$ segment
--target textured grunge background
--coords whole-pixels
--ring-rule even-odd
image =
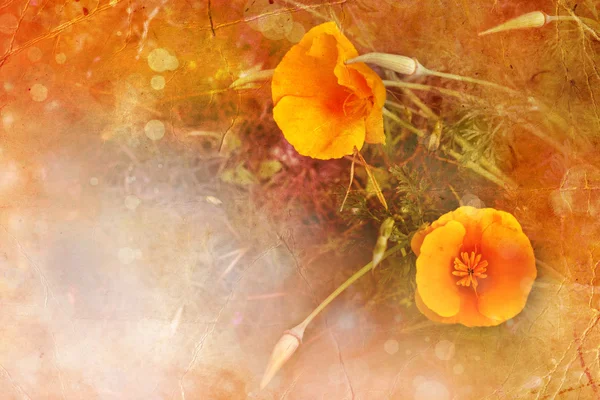
[[[573,13],[599,21],[595,1],[463,0],[209,1],[181,0],[0,0],[0,399],[200,399],[365,399],[600,399],[600,238],[599,101],[598,38],[575,23],[560,23],[536,29],[479,37],[477,33],[515,16],[537,9],[555,15]],[[442,160],[435,171],[443,176],[431,190],[452,194],[514,213],[533,243],[538,261],[538,277],[524,312],[494,329],[433,324],[418,312],[405,285],[414,277],[414,269],[380,278],[394,267],[393,262],[355,284],[308,328],[303,346],[263,392],[258,387],[271,350],[283,331],[297,324],[325,296],[368,259],[375,240],[374,229],[360,225],[349,234],[338,220],[339,194],[348,183],[349,160],[307,163],[286,144],[272,118],[269,84],[244,91],[226,90],[233,81],[255,70],[274,68],[290,46],[313,26],[335,17],[361,53],[372,49],[415,57],[429,68],[497,82],[542,100],[548,110],[528,109],[521,105],[482,110],[501,122],[495,143],[500,166],[520,187],[508,193]],[[455,86],[501,104],[502,93]],[[422,99],[438,110],[437,98]]]

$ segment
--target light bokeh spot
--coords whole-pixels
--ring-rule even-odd
[[[453,370],[454,374],[459,375],[463,373],[464,371],[464,366],[461,364],[456,364],[455,366],[454,364]]]
[[[18,21],[17,17],[11,14],[8,13],[0,15],[0,33],[8,35],[13,34],[16,30],[18,26]]]
[[[388,354],[392,355],[398,352],[399,348],[399,342],[393,339],[391,339],[386,341],[384,345],[384,349]]]
[[[165,133],[165,127],[162,121],[158,120],[150,120],[145,126],[145,133],[148,138],[154,141],[157,141],[163,138]]]
[[[47,99],[48,94],[48,90],[47,87],[41,84],[34,84],[30,89],[30,94],[32,99],[37,102],[42,102]]]
[[[455,353],[455,344],[447,340],[442,340],[437,343],[435,347],[435,351],[436,357],[443,361],[447,361],[453,358]]]
[[[30,47],[27,52],[27,56],[30,61],[35,62],[39,61],[42,57],[43,53],[39,48],[35,47]]]
[[[441,383],[436,381],[430,380],[426,380],[419,384],[416,389],[414,399],[417,400],[450,400],[450,394],[447,388]]]
[[[55,60],[57,64],[63,64],[65,63],[67,58],[65,54],[63,53],[59,53],[55,55]]]
[[[151,69],[156,72],[172,71],[176,70],[179,66],[179,62],[177,58],[170,54],[168,50],[161,48],[157,48],[152,51],[148,56],[148,64]]]
[[[166,81],[164,77],[159,75],[156,75],[151,78],[151,87],[155,90],[161,90],[165,87]]]
[[[124,247],[120,249],[119,248],[118,257],[119,261],[124,264],[128,264],[132,263],[135,259],[135,251],[132,249],[128,247]]]
[[[127,195],[124,202],[127,209],[134,211],[139,205],[140,205],[141,201],[137,196],[131,195]]]

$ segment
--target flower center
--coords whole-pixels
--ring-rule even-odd
[[[486,260],[481,260],[482,256],[475,251],[469,253],[465,252],[461,252],[460,257],[456,257],[454,261],[454,270],[452,274],[461,278],[455,284],[468,287],[472,285],[473,289],[476,290],[478,283],[477,279],[482,279],[488,277],[485,273],[487,269],[488,263]]]
[[[372,96],[367,98],[363,98],[350,91],[342,106],[345,117],[346,116],[367,115],[374,103]]]

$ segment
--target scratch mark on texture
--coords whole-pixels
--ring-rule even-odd
[[[210,28],[212,33],[212,36],[215,37],[216,35],[213,19],[212,15],[211,0],[207,0],[208,2],[208,15],[210,24]]]
[[[61,390],[62,398],[66,400],[65,389],[64,381],[63,379],[62,372],[59,367],[59,358],[57,345],[56,340],[54,335],[51,331],[50,333],[54,348],[54,361],[55,367],[57,371],[59,380],[61,386]]]
[[[30,0],[28,0],[21,14],[15,31],[11,38],[8,48],[6,52],[2,58],[0,60],[0,67],[2,67],[8,58],[12,51],[17,34],[27,11],[30,5]]]
[[[194,368],[199,355],[202,350],[205,343],[208,338],[215,330],[218,322],[223,312],[230,302],[233,297],[238,284],[243,278],[245,273],[259,260],[279,245],[276,245],[271,247],[262,253],[245,268],[238,279],[233,286],[224,303],[219,310],[214,320],[210,323],[211,325],[206,334],[204,334],[195,347],[193,355],[187,368],[179,379],[180,394],[182,400],[186,400],[185,389],[183,383],[185,378]]]
[[[348,2],[348,0],[340,0],[338,1],[328,2],[311,5],[305,5],[300,8],[283,8],[278,10],[272,11],[259,15],[247,18],[223,23],[216,25],[211,29],[215,30],[235,25],[242,22],[250,22],[258,20],[272,16],[281,14],[286,12],[290,12],[307,11],[310,9],[328,6],[338,5],[342,5]],[[205,30],[208,28],[200,28]]]
[[[87,15],[83,15],[65,22],[43,35],[36,37],[17,47],[13,48],[11,45],[5,54],[0,57],[0,67],[2,67],[8,58],[13,55],[17,54],[37,43],[45,39],[54,38],[62,32],[70,27],[79,23],[91,19],[96,14],[108,10],[113,9],[114,6],[124,0],[118,0],[112,5],[109,3],[95,9]],[[21,20],[25,17],[23,12]],[[29,0],[27,3],[27,8],[29,5]],[[14,35],[13,40],[14,42]]]
[[[347,384],[351,393],[351,399],[354,400],[355,398],[355,393],[346,369],[339,344],[335,335],[331,329],[329,329],[330,334],[332,338],[335,343],[338,355],[338,358],[343,370]],[[328,326],[327,322],[326,323]]]
[[[573,333],[575,337],[575,338],[579,343],[577,350],[580,362],[580,366],[584,369],[584,372],[588,380],[588,381],[592,388],[597,398],[598,396],[598,389],[590,371],[589,367],[586,364],[583,355],[582,349],[583,345],[583,341],[579,338],[576,337],[575,330]],[[596,319],[597,323],[598,319]]]
[[[240,114],[241,102],[241,93],[237,93],[238,100],[235,114],[232,119],[230,124],[224,133],[222,137],[219,145],[218,152],[221,153],[222,147],[225,141],[227,135],[235,125],[238,119]],[[220,55],[225,65],[225,68],[233,81],[236,79],[230,68],[229,63],[223,53],[222,49],[219,50]],[[211,103],[212,101],[212,95],[211,97]]]
[[[278,234],[279,240],[282,242],[294,261],[295,266],[298,272],[298,273],[309,289],[313,298],[313,300],[316,304],[320,304],[319,303],[315,294],[314,290],[305,275],[304,271],[291,248],[283,237],[282,235]]]
[[[4,226],[0,225],[6,234],[14,241],[20,252],[27,260],[33,267],[38,274],[40,281],[44,288],[44,292],[45,296],[44,305],[45,309],[47,307],[49,294],[54,298],[53,294],[51,293],[47,279],[39,267],[31,258],[26,252],[25,250],[18,240],[12,235],[10,233]]]
[[[149,28],[151,21],[155,18],[158,13],[160,9],[168,0],[163,0],[160,5],[154,8],[148,16],[147,20],[144,22],[142,36],[141,36],[137,54],[135,58],[138,60],[144,48],[146,39],[148,34]]]
[[[282,395],[281,394],[280,400],[285,400],[297,384],[297,383],[302,375],[302,372],[300,372],[294,379],[291,383],[285,390]]]
[[[5,368],[2,364],[0,364],[0,368],[16,390],[29,400],[33,400],[32,399],[22,388],[17,382],[15,382],[10,374]]]

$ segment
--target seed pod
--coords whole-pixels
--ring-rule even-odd
[[[441,120],[438,120],[435,125],[433,130],[429,138],[428,145],[427,143],[427,148],[430,152],[434,152],[435,151],[439,148],[442,130],[443,126]]]
[[[372,266],[373,270],[380,263],[387,248],[387,242],[393,231],[394,226],[395,222],[393,218],[389,217],[380,225],[379,235],[373,251]]]
[[[269,70],[265,70],[253,71],[239,78],[230,85],[229,88],[237,90],[250,89],[258,87],[258,84],[262,82],[270,79],[273,77],[274,71],[273,69]]]
[[[384,53],[376,53],[375,52],[361,55],[355,58],[346,61],[346,64],[350,64],[360,62],[374,64],[387,69],[406,75],[412,75],[419,72],[420,63],[415,59],[404,56]]]
[[[289,330],[285,331],[280,339],[275,346],[264,374],[260,386],[261,390],[264,389],[276,374],[295,352],[302,342],[302,338],[304,333],[305,327],[304,323],[301,324]]]
[[[505,22],[497,26],[487,30],[479,33],[479,36],[505,31],[518,29],[533,28],[538,28],[544,26],[549,20],[548,15],[540,11],[535,11],[533,12],[527,13]]]

